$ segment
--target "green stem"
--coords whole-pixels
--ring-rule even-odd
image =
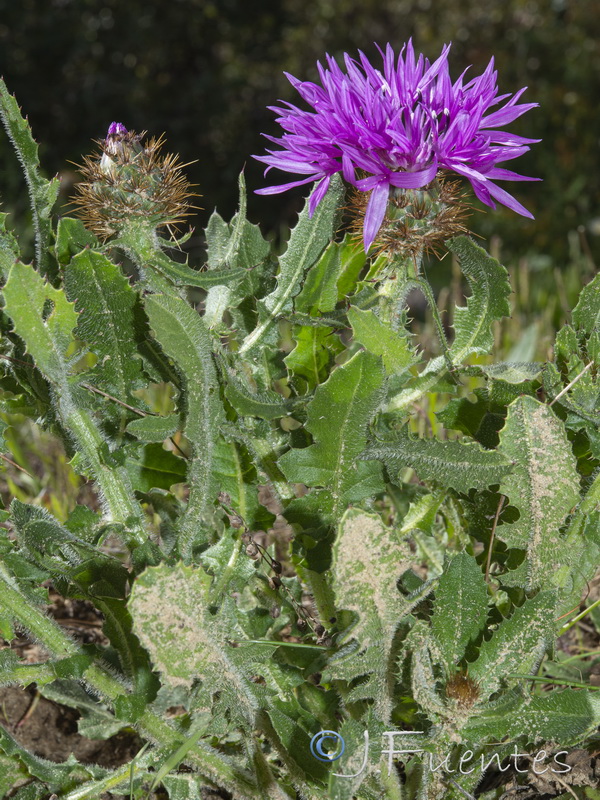
[[[197,768],[203,775],[216,785],[222,786],[232,793],[237,800],[259,800],[261,796],[250,773],[241,770],[229,759],[202,741],[198,741],[187,753],[185,757],[185,763]],[[161,746],[171,749],[178,749],[181,745],[184,737],[158,716],[152,712],[147,710],[140,719],[138,726],[144,735],[151,739]]]
[[[59,626],[24,597],[15,580],[4,565],[0,561],[0,607],[6,611],[10,617],[14,618],[25,628],[48,650],[61,659],[75,654],[79,652],[77,644],[67,637]]]
[[[580,682],[568,681],[560,680],[549,677],[539,676],[534,676],[522,674],[507,674],[505,678],[516,679],[521,679],[527,681],[537,682],[549,685],[557,685],[570,687],[587,689],[591,691],[600,691],[600,686],[596,686]]]
[[[412,282],[395,277],[386,279],[383,283],[379,291],[379,318],[394,331],[399,331],[403,326],[403,321],[402,312],[406,295],[412,286]]]
[[[323,625],[327,628],[329,624],[329,620],[337,615],[334,593],[332,588],[326,578],[326,573],[318,573],[312,570],[303,568],[299,565],[295,565],[299,576],[308,586],[314,599],[320,619]]]
[[[419,287],[426,298],[429,305],[447,367],[452,375],[454,371],[454,366],[450,354],[448,344],[437,304],[430,285],[426,279],[422,278],[414,278],[414,284]]]
[[[380,778],[382,783],[385,788],[385,800],[403,800],[403,791],[396,770],[393,771],[388,774],[387,768],[382,769]]]
[[[105,443],[95,424],[88,413],[61,402],[60,405],[65,425],[75,436],[80,449],[85,457],[104,498],[112,521],[123,525],[125,529],[125,542],[131,550],[149,540],[144,517],[140,507],[134,500],[134,494],[126,469],[121,466],[110,466],[104,463],[101,454]]]
[[[562,635],[569,630],[594,609],[600,606],[600,599],[599,599],[586,608],[579,614],[567,623],[561,627],[558,635]]]
[[[277,464],[277,456],[269,442],[264,439],[253,438],[249,436],[245,436],[243,440],[247,445],[249,450],[255,457],[257,466],[267,479],[271,487],[274,491],[278,499],[283,502],[294,498],[295,494],[293,490],[285,479]]]
[[[217,603],[224,589],[228,584],[231,577],[234,573],[241,551],[243,545],[240,539],[233,543],[235,544],[227,564],[219,576],[210,589],[209,604],[213,604]]]
[[[131,782],[132,777],[140,777],[144,781],[149,783],[155,775],[140,763],[136,761],[132,761],[127,763],[113,771],[106,777],[102,779],[89,781],[64,795],[61,796],[63,800],[95,800],[108,792],[113,791],[119,788],[124,789],[126,785]]]

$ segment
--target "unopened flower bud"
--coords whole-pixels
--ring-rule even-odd
[[[176,156],[159,154],[164,144],[164,137],[154,138],[147,143],[143,141],[144,135],[129,131],[121,122],[111,122],[106,138],[98,142],[100,153],[85,157],[81,172],[85,180],[76,186],[77,196],[74,202],[78,207],[78,215],[95,234],[104,240],[115,234],[120,234],[130,224],[142,224],[152,229],[179,224],[192,212],[189,198],[195,196]]]

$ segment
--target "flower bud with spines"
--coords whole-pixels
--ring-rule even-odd
[[[81,171],[85,180],[76,186],[77,196],[74,202],[78,209],[77,213],[87,227],[104,241],[116,234],[121,235],[128,225],[142,225],[156,231],[157,228],[174,226],[184,221],[191,212],[190,198],[196,195],[190,191],[191,185],[182,171],[183,165],[175,154],[160,155],[165,135],[142,142],[146,132],[139,134],[127,130],[123,124],[114,122],[109,126],[106,138],[97,142],[101,152],[85,158]]]

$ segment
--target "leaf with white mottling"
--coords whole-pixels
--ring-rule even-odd
[[[519,518],[514,522],[505,522],[497,527],[496,535],[510,547],[527,550],[527,574],[524,586],[527,590],[540,587],[564,560],[559,530],[579,498],[579,482],[575,459],[562,422],[546,405],[528,396],[521,396],[510,405],[505,425],[500,434],[500,451],[514,463],[512,472],[505,476],[500,485],[500,492],[508,497],[509,503],[519,511]]]
[[[490,639],[482,643],[477,660],[468,666],[470,678],[478,684],[482,697],[488,697],[500,688],[504,682],[510,683],[512,679],[506,678],[510,673],[531,674],[538,665],[553,636],[555,624],[556,594],[548,590],[537,594],[534,598],[526,600],[523,605],[515,609],[511,617],[502,621]]]

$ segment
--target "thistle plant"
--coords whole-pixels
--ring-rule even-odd
[[[9,645],[22,630],[47,653],[39,664],[24,663],[8,645],[0,649],[0,680],[4,685],[35,686],[42,695],[80,711],[79,730],[100,739],[134,729],[146,744],[129,764],[111,769],[74,760],[55,764],[26,751],[16,732],[0,725],[0,789],[14,798],[195,798],[212,796],[240,800],[462,800],[465,796],[498,800],[510,786],[539,786],[541,768],[560,790],[586,791],[562,765],[570,748],[594,746],[600,703],[587,678],[595,661],[582,652],[569,668],[553,644],[595,608],[584,596],[600,562],[600,280],[584,284],[569,321],[556,334],[551,361],[502,361],[494,345],[494,330],[510,314],[508,270],[466,235],[470,184],[478,200],[530,214],[495,181],[525,179],[496,165],[524,153],[532,141],[498,130],[533,106],[497,92],[493,64],[469,83],[449,80],[448,47],[432,65],[408,44],[397,59],[388,45],[381,72],[364,57],[319,69],[322,86],[290,79],[315,112],[281,108],[282,148],[260,159],[316,183],[281,255],[246,218],[246,183],[240,175],[238,212],[228,223],[215,211],[206,226],[206,263],[196,265],[171,257],[176,241],[163,233],[187,217],[190,188],[176,156],[161,156],[162,137],[149,142],[113,122],[97,156],[86,158],[77,199],[80,219],[51,217],[58,184],[42,177],[31,130],[1,82],[0,115],[24,169],[33,209],[36,257],[28,264],[4,214],[0,217],[1,343],[0,426],[7,449],[24,419],[48,432],[66,453],[69,480],[93,487],[94,501],[53,504],[18,487],[19,448],[2,456],[11,469],[12,500],[0,513],[0,634]],[[449,342],[420,259],[448,251],[456,259],[470,292],[465,306],[455,306]],[[63,597],[88,601],[102,617],[107,645],[84,646],[47,614],[49,584]],[[439,337],[438,351],[419,349],[405,303],[414,286],[426,293]],[[123,274],[123,252],[133,260],[134,276]]]

